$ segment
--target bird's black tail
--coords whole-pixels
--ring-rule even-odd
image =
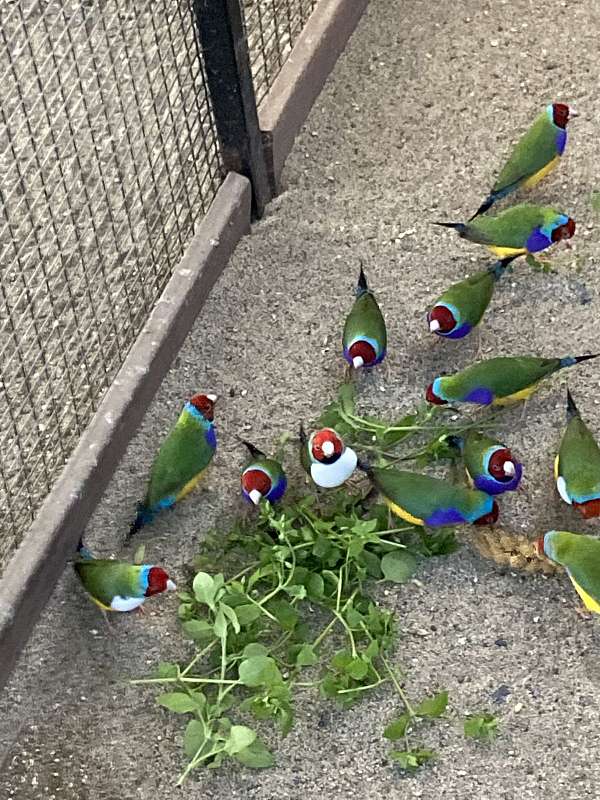
[[[357,296],[359,296],[369,291],[367,280],[364,272],[362,260],[360,260],[360,269],[356,292]]]
[[[149,508],[148,508],[142,503],[138,503],[136,516],[132,524],[126,537],[126,543],[130,540],[132,536],[136,534],[139,530],[153,520],[154,515]]]
[[[576,416],[579,416],[579,412],[576,405],[574,400],[568,387],[567,388],[567,419],[570,419]]]
[[[576,357],[570,356],[560,359],[560,366],[561,368],[573,366],[580,363],[599,357],[600,353],[598,354],[593,354],[578,356]]]
[[[89,560],[93,560],[94,558],[93,554],[87,547],[84,543],[82,537],[80,537],[77,547],[77,553],[80,555],[82,559]]]
[[[456,230],[460,237],[464,236],[467,226],[465,223],[458,223],[442,222],[434,221],[432,224]]]
[[[517,254],[499,260],[490,266],[488,271],[493,274],[495,280],[498,281],[504,274],[509,264],[522,254]]]
[[[252,458],[260,458],[265,457],[265,454],[259,449],[251,443],[247,441],[240,438],[240,442],[247,448]]]
[[[303,423],[301,422],[299,426],[299,440],[302,445],[307,445],[308,441],[308,439]]]
[[[495,193],[490,193],[478,209],[468,221],[470,222],[478,216],[488,211],[494,204],[499,198]]]

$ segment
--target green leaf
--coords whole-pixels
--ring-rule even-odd
[[[289,595],[298,599],[304,599],[307,594],[305,585],[290,585],[285,588],[285,592]]]
[[[382,444],[386,447],[392,447],[415,432],[408,430],[385,430],[380,438]],[[393,428],[404,428],[414,426],[417,422],[417,414],[408,414],[388,427]]]
[[[265,768],[272,767],[275,763],[275,759],[271,753],[261,741],[257,737],[252,744],[235,754],[236,759],[246,766],[253,768]]]
[[[213,638],[215,636],[213,626],[205,620],[192,619],[182,623],[182,628],[186,636],[194,640],[205,641]]]
[[[220,603],[219,608],[228,619],[229,619],[236,634],[240,633],[240,624],[237,617],[236,612],[233,608],[224,603]]]
[[[215,635],[220,639],[224,639],[227,634],[227,619],[223,610],[224,606],[222,604],[218,610],[215,619],[214,625],[213,627]]]
[[[160,705],[173,712],[178,713],[187,713],[196,711],[204,705],[205,699],[201,694],[196,697],[182,692],[172,692],[160,695],[156,698],[156,702]]]
[[[590,203],[592,210],[596,213],[600,213],[600,191],[595,190],[591,192],[590,199]]]
[[[305,584],[309,598],[313,600],[322,600],[324,593],[324,581],[320,574],[315,572],[309,574],[305,582]]]
[[[388,724],[384,730],[383,735],[386,738],[392,741],[396,741],[403,738],[407,731],[410,720],[410,716],[407,714],[402,714],[399,718]]]
[[[277,619],[282,628],[287,631],[292,631],[295,627],[299,618],[299,613],[290,603],[282,599],[277,599],[271,601],[268,605],[268,609]]]
[[[133,563],[136,565],[141,565],[144,563],[145,551],[145,545],[141,543],[135,551],[133,559]]]
[[[349,382],[341,384],[338,394],[338,402],[343,411],[347,414],[354,414],[355,410],[355,388],[353,383]]]
[[[177,664],[168,662],[160,662],[157,669],[158,677],[163,678],[171,678],[178,677],[179,673],[179,669]]]
[[[466,737],[477,739],[483,741],[492,741],[498,733],[499,721],[493,714],[485,713],[478,715],[472,715],[466,718],[464,722],[464,733]]]
[[[434,718],[439,717],[445,712],[448,702],[448,691],[444,690],[433,696],[425,699],[414,709],[417,716]]]
[[[244,604],[234,608],[239,622],[242,627],[247,626],[253,622],[261,616],[261,610],[257,605],[251,604]]]
[[[198,572],[195,577],[193,583],[193,589],[195,597],[198,602],[206,604],[211,610],[215,611],[215,605],[214,601],[216,592],[216,586],[213,577],[204,572]]]
[[[233,725],[230,731],[229,738],[225,745],[226,752],[230,755],[234,755],[251,746],[256,739],[257,733],[253,730],[245,726],[237,725]]]
[[[282,676],[274,660],[270,657],[258,655],[248,658],[242,662],[239,667],[239,678],[242,684],[248,687],[270,686],[282,682]]]
[[[365,566],[368,575],[376,579],[380,579],[382,577],[381,560],[379,556],[365,549],[361,554],[358,560],[359,563]]]
[[[198,720],[192,719],[187,725],[184,736],[184,752],[189,759],[193,758],[206,743],[205,730],[203,723]]]
[[[417,563],[415,558],[410,552],[403,550],[401,551],[395,550],[382,557],[381,561],[381,569],[385,579],[397,583],[404,583],[410,579],[417,569]]]
[[[408,751],[400,751],[392,750],[389,755],[392,760],[399,764],[400,767],[408,771],[414,771],[427,762],[437,757],[435,751],[419,749]]]
[[[308,644],[303,644],[296,657],[296,665],[302,667],[315,665],[318,661],[318,657],[312,646]]]
[[[261,644],[256,642],[252,642],[247,645],[244,649],[243,654],[244,658],[248,659],[257,656],[268,656],[269,650],[265,646]]]
[[[357,656],[358,657],[353,658],[351,662],[346,669],[347,673],[355,680],[360,681],[366,676],[369,668],[367,663]]]

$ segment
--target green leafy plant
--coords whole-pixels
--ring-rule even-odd
[[[468,716],[464,722],[464,735],[469,738],[473,738],[482,741],[490,741],[494,739],[498,733],[499,721],[493,714],[485,713]]]
[[[435,759],[436,755],[434,751],[410,744],[409,734],[414,731],[422,720],[438,718],[445,713],[448,702],[448,692],[444,690],[433,696],[426,698],[414,707],[405,701],[406,711],[386,726],[383,733],[384,737],[393,742],[402,741],[405,746],[404,750],[392,749],[389,754],[390,759],[395,762],[404,770],[413,771],[427,762]]]
[[[276,508],[262,502],[256,514],[240,515],[225,536],[220,531],[203,539],[203,550],[190,571],[188,589],[179,592],[178,614],[183,635],[194,644],[195,654],[187,664],[161,663],[153,676],[135,680],[136,684],[162,687],[156,702],[167,711],[187,716],[183,745],[187,763],[177,783],[181,785],[193,770],[202,766],[216,768],[228,759],[256,769],[272,766],[274,758],[264,739],[266,722],[274,725],[284,737],[293,726],[297,693],[312,690],[347,708],[369,693],[389,685],[398,696],[402,713],[385,728],[384,736],[402,747],[391,751],[390,760],[411,771],[434,758],[436,753],[412,741],[413,733],[423,731],[423,721],[444,714],[449,695],[444,691],[413,706],[404,691],[402,674],[390,660],[397,635],[393,613],[379,605],[371,591],[379,580],[399,584],[409,582],[423,558],[454,552],[458,545],[451,530],[436,534],[405,524],[397,526],[387,507],[373,502],[368,486],[360,485],[319,495],[307,494]],[[413,459],[418,463],[457,458],[451,438],[475,426],[484,427],[492,422],[461,419],[453,409],[423,407],[393,423],[357,415],[353,385],[344,383],[335,401],[328,406],[316,424],[331,426],[380,465]],[[404,449],[409,438],[413,450]]]

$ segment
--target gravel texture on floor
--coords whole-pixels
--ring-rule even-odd
[[[600,8],[594,0],[544,3],[374,0],[309,118],[286,168],[287,188],[241,244],[170,371],[86,533],[90,545],[101,553],[118,553],[155,451],[191,390],[217,391],[220,448],[206,485],[144,535],[148,555],[177,574],[215,520],[237,512],[238,470],[244,456],[234,435],[242,433],[266,448],[281,432],[309,419],[331,397],[342,375],[339,340],[361,256],[389,326],[389,378],[382,371],[360,388],[363,407],[393,415],[412,408],[436,373],[469,364],[476,353],[562,355],[597,350],[600,279],[595,269],[600,252],[590,194],[596,188],[597,52]],[[388,689],[345,713],[307,693],[299,703],[297,724],[287,739],[277,743],[277,768],[259,772],[226,768],[198,774],[185,788],[187,798],[276,800],[374,798],[548,798],[566,800],[596,797],[600,772],[595,748],[599,730],[598,645],[594,624],[577,616],[574,593],[566,579],[523,576],[503,571],[465,548],[452,556],[428,561],[415,582],[379,593],[382,603],[396,611],[403,633],[394,658],[407,669],[407,690],[416,697],[442,687],[449,689],[451,713],[423,736],[440,753],[437,763],[408,778],[387,762],[382,727],[398,708]],[[155,707],[151,693],[127,686],[125,680],[187,650],[177,633],[174,597],[148,603],[148,615],[119,617],[116,637],[108,637],[98,614],[67,569],[0,701],[0,798],[122,800],[179,796],[173,784],[182,766],[180,721]],[[570,247],[557,246],[550,275],[518,262],[512,275],[500,284],[480,336],[462,342],[437,342],[425,332],[424,309],[448,283],[489,263],[482,250],[428,224],[431,219],[463,220],[477,207],[514,139],[551,99],[572,102],[583,115],[571,125],[571,140],[560,168],[531,194],[573,214],[579,227]],[[561,503],[553,490],[551,464],[563,423],[566,379],[586,419],[600,433],[598,367],[592,362],[554,377],[526,407],[505,412],[506,439],[526,464],[522,490],[501,501],[503,525],[532,536],[552,527],[594,531],[598,523],[585,523]],[[501,736],[489,746],[463,739],[460,715],[490,709],[501,718]]]

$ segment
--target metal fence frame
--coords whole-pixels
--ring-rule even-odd
[[[259,104],[253,80],[241,0],[192,0],[203,55],[223,162],[228,173],[191,242],[87,428],[0,580],[0,689],[5,684],[84,527],[93,512],[170,365],[241,237],[249,231],[252,218],[261,217],[267,203],[280,191],[283,166],[296,137],[324,83],[367,6],[369,0],[318,0],[286,59]]]

